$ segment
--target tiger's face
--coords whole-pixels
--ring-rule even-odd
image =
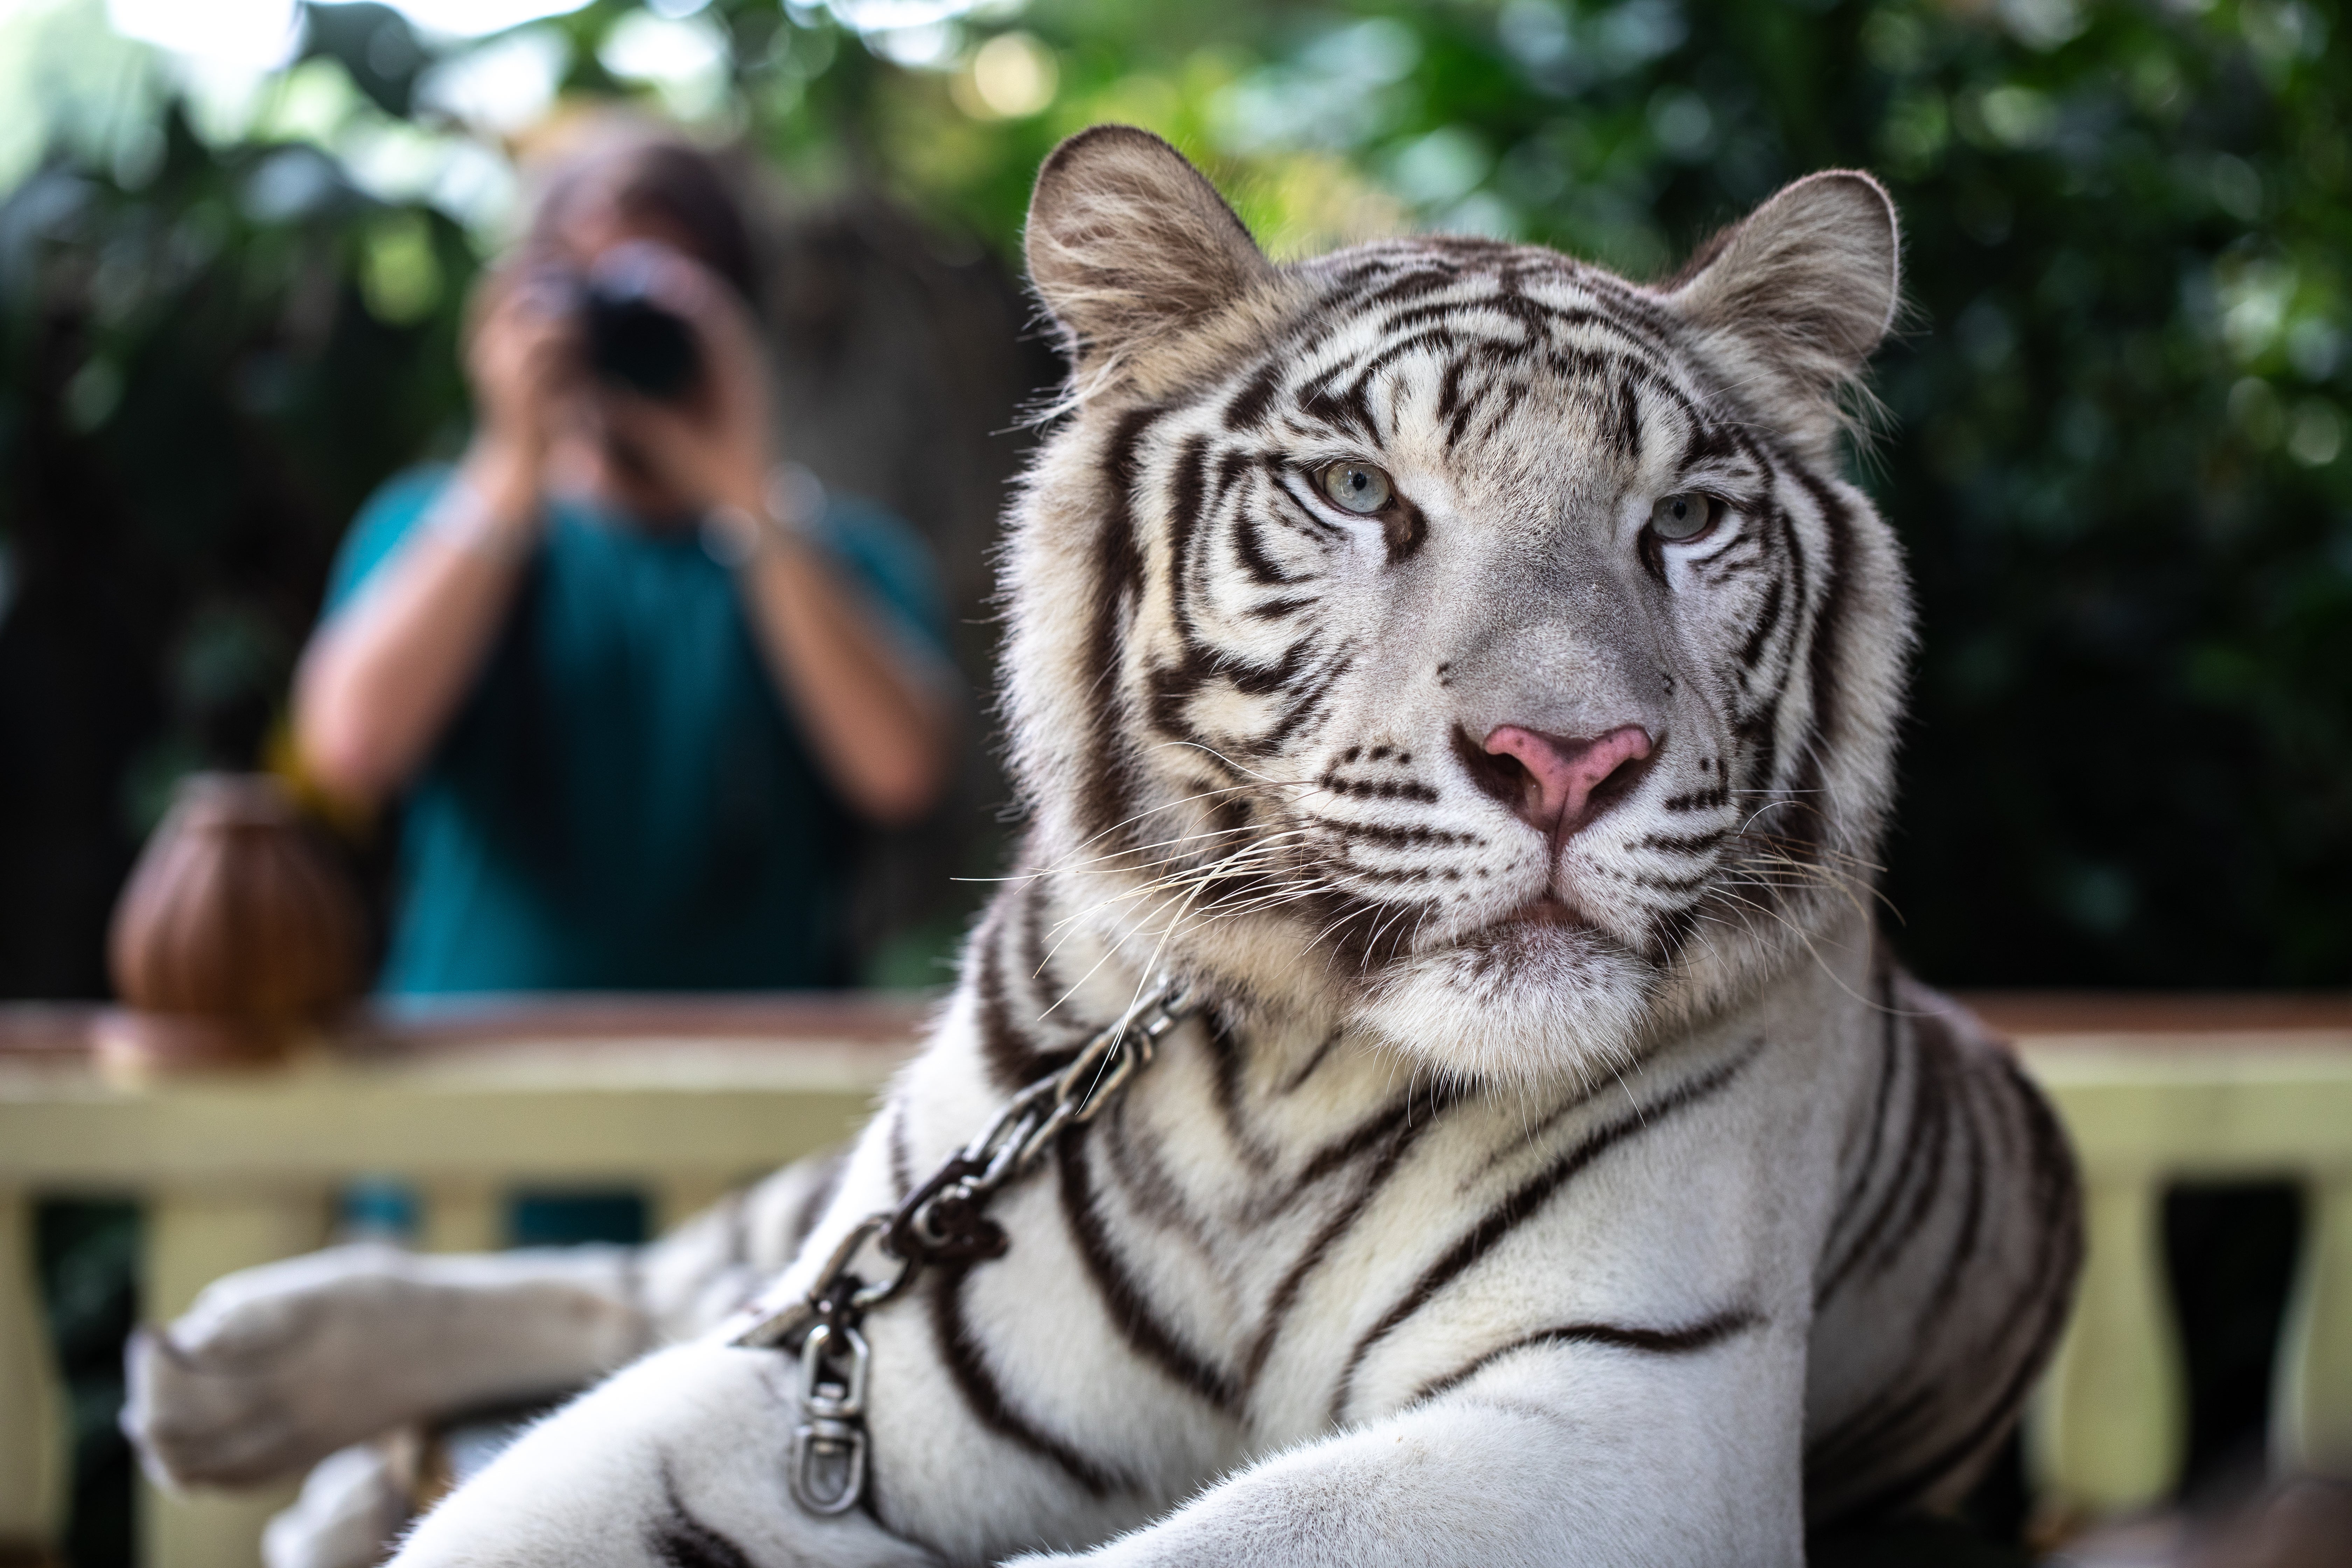
[[[1033,276],[1072,341],[1076,407],[1042,453],[1018,510],[1007,570],[1014,620],[1007,700],[1043,868],[1068,873],[1091,920],[1148,961],[1173,962],[1246,1001],[1353,1024],[1449,1072],[1500,1078],[1618,1066],[1660,1027],[1733,999],[1830,930],[1861,889],[1885,804],[1909,619],[1889,531],[1834,469],[1837,394],[1885,328],[1895,300],[1894,228],[1883,195],[1863,176],[1816,176],[1727,233],[1678,287],[1645,289],[1542,248],[1444,237],[1383,242],[1276,269],[1195,172],[1156,138],[1108,127],[1068,142],[1042,173],[1029,235]]]

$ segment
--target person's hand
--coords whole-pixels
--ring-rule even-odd
[[[763,339],[745,303],[719,275],[677,250],[642,240],[617,247],[597,259],[596,271],[625,268],[650,300],[683,319],[693,331],[701,353],[701,381],[682,399],[656,400],[604,382],[595,392],[599,413],[611,429],[637,451],[673,494],[698,506],[731,505],[761,511],[774,458],[770,424],[771,393]]]
[[[581,378],[576,313],[526,256],[507,263],[483,280],[471,306],[465,360],[475,397],[478,430],[466,464],[469,479],[493,506],[503,511],[530,508],[538,493],[549,449],[560,430],[566,401],[576,395]]]

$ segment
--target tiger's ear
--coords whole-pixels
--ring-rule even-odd
[[[1244,297],[1276,270],[1211,183],[1162,139],[1134,127],[1103,124],[1062,142],[1041,167],[1028,213],[1024,247],[1031,278],[1044,302],[1065,331],[1079,365],[1089,368],[1121,361],[1157,342],[1169,339]]]
[[[1797,180],[1703,247],[1680,275],[1669,297],[1726,372],[1736,400],[1803,444],[1825,444],[1844,421],[1842,398],[1892,324],[1899,299],[1899,236],[1895,206],[1880,184],[1865,173],[1831,170]]]

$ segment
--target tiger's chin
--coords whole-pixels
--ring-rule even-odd
[[[1515,1082],[1594,1079],[1630,1064],[1645,1032],[1659,976],[1656,968],[1592,925],[1577,919],[1511,918],[1443,946],[1399,959],[1370,979],[1351,1004],[1348,1022],[1445,1074],[1485,1081]]]

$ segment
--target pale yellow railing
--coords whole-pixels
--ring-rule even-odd
[[[2176,1180],[2285,1179],[2304,1188],[2307,1224],[2274,1366],[2270,1456],[2273,1471],[2352,1475],[2352,1002],[2291,998],[2054,998],[1976,996],[1974,1005],[2017,1042],[2029,1069],[2055,1101],[2076,1150],[2085,1184],[2086,1258],[2077,1307],[2028,1424],[2029,1461],[2046,1501],[2091,1516],[2130,1510],[2165,1499],[2178,1479],[2186,1447],[2183,1360],[2164,1278],[2160,1222],[2163,1190]]]
[[[808,1001],[537,1004],[312,1047],[284,1068],[133,1083],[110,1079],[80,1048],[87,1016],[22,1011],[0,1027],[0,1544],[53,1540],[62,1495],[58,1396],[30,1279],[29,1208],[40,1195],[134,1195],[145,1208],[142,1317],[167,1321],[221,1273],[312,1248],[326,1241],[331,1199],[342,1184],[369,1175],[401,1178],[421,1194],[420,1244],[442,1251],[499,1247],[502,1196],[513,1187],[634,1187],[647,1194],[657,1226],[680,1220],[740,1181],[847,1136],[864,1121],[888,1073],[910,1047],[922,1008],[899,998]],[[176,1499],[152,1492],[142,1501],[143,1559],[150,1568],[254,1568],[261,1522],[291,1497],[289,1488],[266,1494]]]
[[[920,1007],[900,998],[845,1001],[545,1002],[322,1043],[284,1068],[137,1083],[110,1079],[82,1048],[90,1016],[76,1010],[0,1009],[0,1561],[54,1537],[63,1494],[62,1415],[31,1276],[30,1212],[37,1197],[79,1194],[137,1197],[147,1214],[142,1316],[166,1320],[218,1274],[320,1245],[335,1190],[356,1177],[395,1176],[421,1193],[422,1245],[452,1251],[497,1246],[502,1196],[512,1187],[634,1186],[650,1194],[657,1225],[680,1219],[734,1182],[847,1135],[910,1044]],[[2274,1456],[2282,1466],[2352,1471],[2352,1005],[1982,998],[2056,1100],[2083,1158],[2089,1187],[2090,1249],[2081,1306],[2035,1411],[2032,1435],[2037,1482],[2052,1500],[2095,1514],[2162,1499],[2179,1470],[2184,1424],[2179,1355],[2162,1289],[2157,1219],[2162,1185],[2171,1176],[2285,1176],[2307,1184],[2312,1220],[2280,1361]],[[142,1532],[149,1568],[253,1568],[260,1523],[289,1494],[145,1500]]]

